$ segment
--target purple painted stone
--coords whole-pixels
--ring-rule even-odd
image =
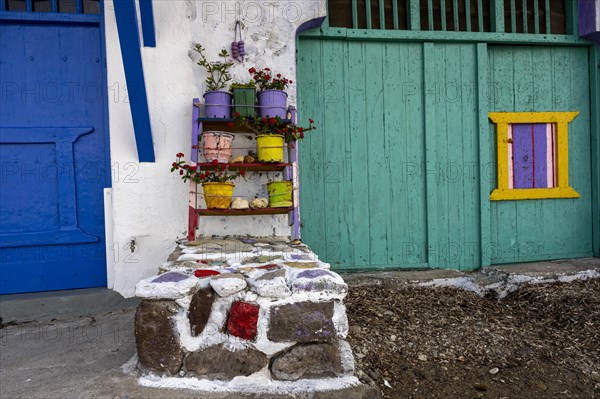
[[[163,274],[156,278],[157,279],[152,280],[152,283],[161,283],[174,282],[178,282],[186,279],[190,277],[191,276],[186,275],[176,272],[170,272]]]
[[[315,278],[323,276],[332,276],[332,275],[329,271],[322,269],[310,269],[300,272],[297,276],[297,278]]]
[[[252,239],[241,239],[241,242],[248,244],[252,244],[257,242],[256,240]]]
[[[291,257],[291,259],[296,260],[309,260],[310,258],[305,255],[299,254],[292,254]]]

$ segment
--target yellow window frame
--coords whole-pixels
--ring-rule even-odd
[[[487,114],[491,121],[497,125],[497,188],[493,190],[489,199],[495,201],[502,200],[519,200],[561,198],[577,198],[581,196],[569,185],[568,176],[568,125],[580,112],[492,112]],[[535,123],[556,123],[556,138],[557,142],[556,161],[557,187],[549,188],[532,188],[520,189],[509,188],[508,178],[509,174],[508,145],[509,140],[508,131],[509,124],[532,124]]]

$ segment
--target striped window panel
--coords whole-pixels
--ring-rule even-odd
[[[508,184],[510,189],[551,188],[557,187],[556,158],[556,123],[535,123],[533,124],[508,124],[508,131],[508,156]]]

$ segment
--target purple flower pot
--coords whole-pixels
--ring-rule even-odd
[[[258,93],[257,98],[258,96],[259,113],[262,118],[269,117],[274,117],[278,116],[282,119],[286,119],[287,111],[287,93],[280,90],[266,90]]]
[[[222,91],[211,91],[204,94],[205,103],[206,117],[211,118],[231,118],[231,112],[232,94],[228,92]]]

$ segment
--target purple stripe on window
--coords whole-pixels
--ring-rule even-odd
[[[547,188],[547,164],[546,129],[545,124],[513,124],[513,151],[514,173],[514,188]]]

